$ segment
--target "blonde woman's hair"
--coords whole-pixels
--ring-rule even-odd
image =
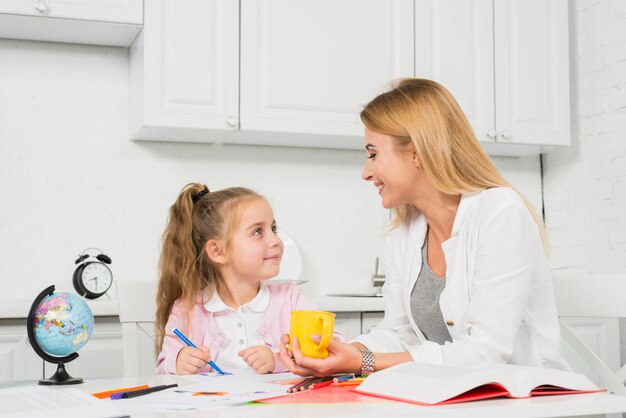
[[[403,148],[413,144],[415,149],[416,157],[427,177],[436,189],[445,194],[454,195],[471,193],[494,187],[507,187],[515,190],[504,178],[477,140],[465,115],[451,93],[443,86],[432,80],[411,78],[393,81],[390,90],[377,96],[365,106],[360,115],[362,121],[369,130],[393,137],[398,147]],[[548,251],[547,237],[542,219],[527,199],[516,190],[526,205],[538,227],[545,251]],[[394,209],[395,215],[390,226],[397,227],[409,214],[409,204]]]
[[[217,267],[208,257],[205,247],[210,239],[220,240],[226,248],[237,226],[245,202],[264,198],[252,190],[239,187],[228,188],[211,193],[206,185],[198,183],[190,183],[183,188],[174,204],[170,207],[168,220],[162,239],[162,248],[159,265],[159,279],[156,299],[157,307],[155,328],[156,332],[156,350],[157,354],[161,351],[165,332],[165,327],[175,301],[179,301],[187,315],[184,332],[189,330],[190,315],[199,291],[206,288],[210,297],[216,291],[223,297],[230,297],[229,292]]]

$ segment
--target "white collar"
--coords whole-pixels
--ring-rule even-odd
[[[466,220],[469,208],[475,203],[477,197],[482,191],[477,192],[462,194],[453,224],[450,238],[456,236]],[[410,225],[409,228],[418,227],[422,230],[419,235],[421,237],[425,237],[427,226],[426,220],[422,212],[413,206],[410,206],[411,211],[407,218],[406,222]]]
[[[216,291],[214,292],[210,300],[204,304],[205,309],[210,312],[214,312],[214,313],[227,310],[240,310],[245,307],[255,312],[260,313],[264,312],[269,307],[270,299],[270,293],[265,282],[261,282],[258,294],[249,302],[235,309],[225,304]]]
[[[461,198],[454,221],[451,235],[453,236],[457,234],[463,225],[467,217],[468,212],[469,208],[476,202],[477,195],[478,197],[482,191],[487,190],[483,188],[483,190],[471,193],[462,194]]]

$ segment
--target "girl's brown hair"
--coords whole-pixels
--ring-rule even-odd
[[[454,195],[471,193],[493,187],[507,187],[515,190],[504,178],[477,140],[469,123],[460,107],[450,92],[443,86],[431,80],[412,78],[407,78],[394,81],[390,90],[377,96],[365,106],[360,115],[362,121],[369,130],[393,137],[400,148],[413,144],[417,159],[433,186],[442,193]],[[530,212],[538,227],[544,247],[547,253],[548,246],[546,234],[542,219],[526,198],[518,192]],[[398,226],[407,216],[410,205],[404,205],[395,209],[395,216],[391,223],[392,227]]]
[[[220,240],[226,248],[237,226],[243,203],[256,199],[264,199],[259,194],[246,188],[236,187],[210,192],[205,184],[191,183],[183,188],[174,204],[170,207],[168,220],[162,239],[162,248],[159,265],[160,275],[158,284],[156,321],[155,326],[157,342],[156,347],[157,354],[161,351],[165,332],[165,327],[175,301],[179,301],[183,309],[190,314],[200,290],[207,289],[210,296],[216,291],[223,297],[229,297],[229,292],[217,267],[209,258],[205,249],[206,244],[210,239]],[[186,323],[188,328],[189,316]]]

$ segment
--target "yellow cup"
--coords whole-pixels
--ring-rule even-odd
[[[290,341],[289,346],[291,351],[293,349],[291,340],[294,336],[298,340],[300,351],[305,355],[309,357],[320,358],[326,358],[329,354],[327,348],[333,336],[335,314],[330,312],[302,310],[291,310],[290,335]],[[319,344],[311,339],[311,334],[317,334],[321,336]]]

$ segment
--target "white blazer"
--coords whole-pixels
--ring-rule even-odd
[[[381,323],[367,334],[354,339],[375,352],[409,352],[414,361],[438,364],[455,364],[465,361],[482,361],[570,369],[559,350],[560,335],[551,279],[538,228],[525,204],[514,190],[506,188],[492,188],[473,194],[462,196],[453,227],[451,237],[442,244],[447,266],[445,287],[440,298],[440,309],[453,341],[442,345],[426,340],[413,319],[410,308],[410,295],[422,266],[421,248],[426,235],[427,223],[422,213],[414,208],[403,224],[386,234],[383,256],[386,280],[382,290],[385,303],[385,316]]]

